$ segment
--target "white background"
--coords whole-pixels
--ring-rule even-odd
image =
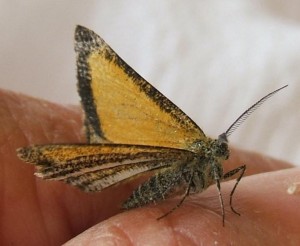
[[[267,93],[287,83],[289,87],[271,99],[249,118],[230,138],[231,144],[247,149],[265,153],[300,165],[300,22],[300,1],[263,0],[201,1],[197,0],[185,1],[173,0],[135,1],[131,0],[123,1],[81,1],[77,0],[59,1],[41,1],[37,0],[19,1],[0,0],[0,87],[42,98],[58,103],[79,104],[79,98],[76,91],[75,62],[75,55],[73,51],[73,33],[76,24],[81,24],[93,30],[105,39],[115,51],[139,73],[187,113],[209,136],[216,137],[221,133],[248,107]]]

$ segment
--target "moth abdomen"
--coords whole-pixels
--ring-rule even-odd
[[[184,183],[186,183],[183,173],[179,170],[175,170],[170,168],[170,169],[152,176],[149,180],[141,184],[137,189],[133,191],[132,195],[123,203],[122,208],[129,209],[143,206],[151,203],[155,203],[165,199],[171,195],[177,192],[177,188],[184,189]]]

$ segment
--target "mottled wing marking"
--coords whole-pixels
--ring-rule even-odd
[[[93,143],[104,140],[115,143],[144,145],[159,146],[188,149],[188,146],[196,140],[203,139],[205,136],[201,129],[185,114],[176,106],[145,80],[128,65],[95,33],[83,27],[77,26],[75,33],[75,48],[77,55],[77,72],[79,93],[82,100],[82,105],[86,115],[86,125],[88,129],[87,133],[89,141]]]
[[[146,146],[135,146],[111,144],[92,144],[90,145],[78,144],[76,145],[54,145],[34,146],[22,148],[18,150],[18,156],[25,161],[37,165],[36,175],[44,179],[59,180],[72,184],[86,191],[98,191],[134,176],[144,172],[166,167],[176,164],[189,162],[196,154],[186,150],[182,150],[158,147]]]

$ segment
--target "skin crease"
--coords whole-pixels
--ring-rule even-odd
[[[66,143],[76,143],[85,141],[82,129],[82,111],[77,107],[63,106],[2,90],[0,94],[0,221],[0,245],[58,245],[65,243],[71,245],[215,245],[300,245],[300,194],[289,195],[286,191],[289,185],[300,180],[300,170],[287,163],[254,153],[233,149],[229,160],[224,163],[224,169],[227,171],[243,164],[247,165],[246,175],[251,175],[242,179],[234,195],[234,208],[240,212],[241,216],[232,213],[229,206],[229,194],[235,181],[221,182],[226,214],[225,228],[223,227],[219,202],[215,185],[204,192],[187,198],[183,205],[172,214],[159,221],[155,219],[177,204],[181,197],[172,198],[158,204],[120,213],[119,207],[141,180],[136,180],[107,189],[99,193],[88,194],[61,182],[40,180],[33,175],[34,167],[19,160],[16,155],[16,148],[31,144]]]

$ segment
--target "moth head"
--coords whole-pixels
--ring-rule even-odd
[[[228,159],[229,155],[229,153],[228,142],[227,137],[225,133],[224,133],[220,135],[216,141],[215,151],[215,155],[219,158],[226,159],[224,160]]]

